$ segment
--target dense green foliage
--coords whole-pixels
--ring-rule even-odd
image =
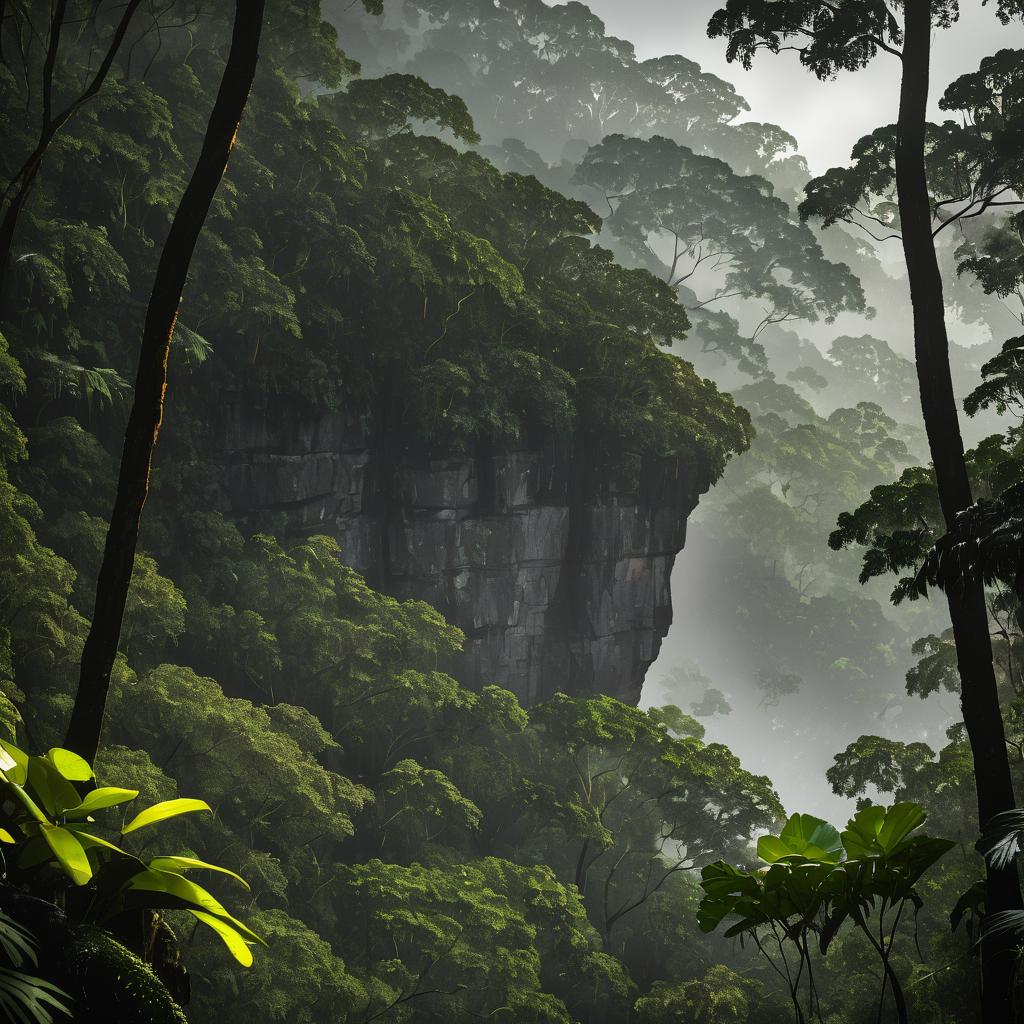
[[[206,371],[189,378],[197,402],[223,388],[256,389],[369,418],[384,433],[452,448],[484,437],[502,441],[586,431],[618,450],[702,458],[714,475],[749,439],[744,415],[685,363],[659,347],[684,334],[689,324],[671,289],[644,272],[625,270],[585,238],[601,226],[589,209],[517,174],[501,174],[484,160],[435,138],[412,134],[410,124],[428,124],[457,143],[477,138],[463,102],[404,74],[351,83],[346,91],[304,98],[294,75],[330,86],[352,67],[317,34],[275,41],[263,60],[241,140],[191,269],[188,306],[176,330],[178,373],[202,363]],[[35,402],[67,396],[106,403],[125,390],[133,363],[134,321],[215,88],[219,25],[206,19],[203,48],[168,29],[143,78],[119,73],[54,143],[18,235],[6,335],[12,351],[28,370]],[[5,92],[5,118],[16,141],[30,116],[16,81]]]
[[[251,893],[240,903],[229,876],[212,872],[203,919],[240,955],[218,908],[231,899],[230,929],[268,944],[242,973],[181,918],[181,896],[162,905],[194,976],[192,1007],[199,1018],[446,1020],[493,1015],[533,1021],[616,1020],[659,981],[694,997],[716,957],[688,921],[697,896],[690,870],[717,856],[742,857],[750,833],[778,821],[782,809],[767,779],[748,774],[724,746],[703,743],[701,726],[673,708],[647,713],[606,698],[561,698],[527,712],[503,689],[467,690],[443,670],[464,639],[428,605],[384,597],[344,564],[336,542],[322,535],[287,543],[268,532],[247,536],[210,506],[205,406],[225,389],[368,419],[394,443],[455,451],[477,443],[544,442],[585,432],[602,458],[679,456],[702,464],[711,477],[750,442],[749,418],[666,346],[689,328],[674,291],[645,270],[626,269],[586,238],[601,228],[590,208],[463,149],[478,138],[463,102],[406,74],[359,80],[323,24],[281,3],[235,154],[196,255],[174,345],[168,419],[125,620],[98,774],[122,798],[174,809],[182,793],[201,795],[213,816],[166,820],[164,856],[137,866],[161,878],[212,862],[246,879]],[[135,41],[131,56],[53,142],[18,231],[3,324],[3,710],[7,735],[26,734],[39,749],[60,744],[94,589],[141,304],[212,100],[226,25],[204,11],[198,37],[169,24]],[[59,866],[92,891],[106,876],[86,856],[68,798],[49,809],[57,857],[32,866],[34,885],[58,886]],[[2,94],[10,173],[31,138],[32,95],[13,75]],[[83,74],[91,55],[86,35],[57,68],[63,86]]]
[[[891,807],[865,806],[856,813],[842,833],[823,820],[810,815],[792,814],[779,835],[760,836],[757,845],[758,859],[768,866],[753,872],[741,871],[721,860],[702,869],[703,898],[697,913],[702,928],[709,932],[728,921],[727,935],[747,937],[787,983],[797,1020],[823,1020],[823,992],[820,968],[813,965],[819,951],[822,958],[845,924],[854,924],[878,955],[882,975],[877,1020],[882,1021],[889,989],[901,1024],[908,1020],[906,998],[892,963],[899,921],[909,903],[920,909],[922,901],[916,887],[922,875],[956,843],[917,832],[928,815],[919,805],[899,802]]]
[[[158,809],[194,793],[214,813],[167,820],[160,859],[139,848],[139,866],[166,876],[213,863],[208,899],[231,906],[236,955],[260,937],[252,967],[242,971],[174,900],[154,901],[192,973],[195,1020],[344,1021],[773,1024],[790,1018],[786,989],[754,953],[710,936],[697,872],[762,896],[783,875],[786,898],[799,897],[796,962],[810,967],[809,936],[824,940],[809,1009],[836,1024],[874,1019],[881,977],[867,909],[896,916],[882,947],[882,993],[901,986],[916,1020],[970,1021],[976,989],[969,939],[946,920],[980,875],[970,749],[957,723],[938,755],[902,710],[902,693],[935,699],[957,690],[954,649],[941,616],[920,603],[894,614],[874,577],[901,572],[900,595],[942,582],[925,560],[943,538],[913,393],[914,372],[896,328],[862,323],[894,286],[875,253],[833,224],[873,218],[892,228],[891,130],[861,141],[851,169],[809,183],[802,221],[794,211],[809,174],[792,138],[774,125],[734,122],[747,106],[731,86],[680,55],[642,62],[580,3],[404,0],[376,21],[355,5],[272,0],[260,71],[229,169],[201,238],[174,337],[167,414],[125,620],[98,775]],[[561,695],[529,709],[500,687],[448,673],[466,638],[429,605],[384,595],[348,566],[336,540],[312,523],[289,537],[281,514],[237,523],[223,513],[210,409],[226,401],[274,411],[283,424],[332,411],[380,436],[385,458],[584,442],[591,478],[622,466],[697,465],[720,486],[704,505],[689,545],[705,575],[689,629],[731,636],[716,665],[672,664],[654,682],[664,706],[639,709],[600,695]],[[50,145],[15,238],[13,269],[0,300],[0,721],[5,739],[39,751],[61,743],[90,612],[143,309],[160,250],[213,103],[229,29],[219,5],[179,3],[133,34],[98,96],[79,110]],[[863,802],[847,831],[881,834],[880,794],[926,806],[936,833],[960,840],[965,854],[886,877],[917,819],[886,848],[833,842],[823,875],[850,884],[809,894],[792,883],[795,847],[754,875],[751,836],[781,826],[785,812],[770,780],[706,735],[744,711],[786,738],[791,775],[822,765],[854,735],[827,775],[836,793]],[[943,105],[974,117],[976,134],[949,122],[933,130],[937,207],[965,182],[979,207],[1016,181],[1020,52],[1003,51],[948,89]],[[970,463],[987,505],[973,527],[1002,546],[987,568],[1009,742],[1024,764],[1020,610],[1004,551],[1020,542],[1020,433],[1012,429],[977,444]],[[1020,218],[994,217],[943,252],[965,277],[954,301],[964,322],[989,323],[978,289],[1003,298],[1021,293]],[[35,141],[43,60],[36,41],[19,76],[0,60],[0,176],[12,180]],[[954,348],[971,414],[1015,413],[1024,403],[1018,339],[988,349],[980,388],[971,357]],[[154,993],[153,973],[102,932],[77,935],[71,978],[97,963]],[[88,20],[56,64],[58,91],[71,95],[89,77],[97,38]],[[56,864],[100,876],[117,858],[58,841]],[[874,43],[858,34],[848,54],[824,38],[811,66],[859,63]],[[29,872],[51,894],[65,885],[49,855]],[[828,550],[866,544],[865,594],[855,590],[856,555]],[[66,801],[46,822],[81,844]],[[775,839],[785,843],[811,819],[798,817]],[[181,975],[147,953],[165,983]]]

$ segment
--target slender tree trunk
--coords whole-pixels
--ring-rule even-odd
[[[115,500],[97,584],[95,610],[82,658],[79,684],[65,745],[92,762],[99,743],[108,689],[133,569],[141,515],[147,497],[152,457],[162,419],[169,351],[181,298],[194,248],[225,169],[254,79],[266,0],[236,0],[234,25],[229,56],[196,167],[181,200],[160,258],[143,331],[133,404],[126,431]]]
[[[903,240],[913,312],[916,362],[922,406],[942,511],[948,529],[958,513],[973,504],[950,371],[941,277],[935,252],[925,166],[925,131],[929,73],[932,0],[906,0],[902,79],[896,150],[896,178]],[[972,748],[980,822],[982,826],[996,814],[1013,808],[1015,803],[994,670],[984,589],[980,582],[967,582],[962,588],[950,588],[947,597],[958,659],[963,717]],[[1001,948],[993,942],[984,946],[982,968],[984,1021],[1011,1021],[1011,995],[1014,957],[1005,944]],[[991,913],[1022,908],[1016,864],[1000,871],[988,869],[986,910]]]

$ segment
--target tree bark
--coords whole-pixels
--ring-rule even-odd
[[[197,163],[181,200],[160,259],[144,324],[133,403],[125,436],[116,495],[97,584],[94,614],[83,654],[78,688],[65,746],[92,762],[99,744],[108,690],[133,569],[141,516],[148,492],[152,457],[162,419],[170,345],[193,252],[216,191],[223,176],[254,79],[266,0],[236,0],[234,24],[229,56]]]
[[[913,311],[916,362],[923,413],[943,516],[949,530],[958,513],[973,504],[950,369],[942,284],[932,236],[932,220],[925,166],[925,129],[929,76],[932,0],[906,0],[902,76],[896,150],[896,179],[904,249]],[[1014,807],[1015,803],[995,675],[983,583],[969,580],[961,587],[948,589],[947,597],[957,653],[963,717],[972,749],[981,827],[996,814]],[[982,964],[984,1021],[1012,1021],[1012,986],[1014,959],[1011,948],[992,941],[984,946]],[[987,869],[987,913],[1022,908],[1016,864],[1000,871]]]

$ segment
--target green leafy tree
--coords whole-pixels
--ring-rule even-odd
[[[811,947],[812,936],[824,953],[846,920],[854,924],[874,948],[884,969],[876,1020],[882,1021],[886,989],[891,990],[900,1024],[909,1020],[902,985],[892,966],[892,950],[906,903],[921,905],[915,886],[925,872],[956,844],[916,833],[927,817],[924,809],[912,803],[897,803],[890,807],[868,806],[858,811],[841,834],[821,819],[795,813],[778,836],[766,835],[758,839],[757,857],[769,867],[755,873],[739,870],[720,860],[702,870],[702,886],[706,894],[697,913],[702,929],[712,931],[727,918],[740,917],[725,934],[748,936],[788,986],[796,1021],[824,1020],[821,994],[816,979]],[[878,923],[867,920],[873,910]]]
[[[770,324],[803,319],[833,321],[842,310],[864,311],[866,302],[859,284],[846,267],[828,262],[809,229],[792,221],[787,205],[773,195],[771,184],[761,177],[740,177],[723,161],[702,156],[668,138],[632,139],[613,134],[588,151],[576,174],[576,181],[597,190],[611,209],[605,225],[639,263],[657,270],[673,288],[685,288],[686,304],[692,312],[735,298],[764,300],[766,307],[743,350],[727,353],[765,368],[763,352],[754,347],[760,333]]]
[[[950,371],[941,278],[931,228],[933,207],[926,170],[928,84],[932,29],[949,27],[958,12],[955,0],[905,4],[901,23],[886,6],[868,2],[845,5],[842,18],[834,17],[834,8],[817,0],[767,6],[747,0],[739,0],[714,14],[708,32],[729,38],[728,56],[749,66],[759,47],[777,52],[792,39],[802,64],[822,78],[865,66],[881,51],[901,59],[900,109],[892,171],[914,316],[915,349],[922,405],[944,521],[951,529],[958,513],[972,504],[972,494],[965,462]],[[983,589],[976,584],[946,595],[964,680],[962,698],[965,721],[974,747],[980,812],[983,821],[1015,805],[1000,713]],[[1005,1016],[1010,987],[1011,956],[997,947],[984,963],[986,1013]],[[989,869],[989,909],[997,912],[1021,907],[1020,885],[1014,873]],[[851,192],[827,174],[823,190],[847,203]],[[802,212],[810,215],[822,209],[812,182]],[[1002,2],[997,9],[1003,19],[1023,13],[1016,3]]]
[[[545,745],[538,753],[546,761],[545,782],[554,789],[551,809],[572,845],[575,883],[587,900],[608,947],[615,926],[651,898],[674,874],[704,864],[711,850],[740,849],[757,824],[772,822],[782,809],[767,779],[747,774],[728,750],[719,744],[705,745],[683,715],[665,708],[644,712],[607,697],[583,700],[560,695],[533,710],[531,717],[541,729]],[[576,779],[576,785],[566,793],[557,778]]]
[[[716,965],[702,978],[675,985],[659,982],[654,985],[649,993],[637,1001],[634,1008],[637,1021],[641,1024],[665,1024],[682,1019],[690,1020],[697,1024],[744,1024],[749,1018],[752,988],[747,980],[724,965]]]

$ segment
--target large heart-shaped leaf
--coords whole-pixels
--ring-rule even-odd
[[[872,805],[860,809],[849,821],[841,836],[848,858],[853,859],[861,859],[879,855],[881,851],[877,843],[877,836],[885,816],[885,807]]]
[[[94,777],[93,769],[88,761],[72,751],[62,748],[50,748],[47,754],[47,758],[54,767],[65,779],[75,782],[87,782]]]
[[[913,803],[903,802],[888,808],[874,805],[863,808],[851,819],[842,835],[842,841],[848,857],[854,859],[888,856],[896,852],[909,835],[923,823],[927,816],[923,808]]]
[[[737,869],[731,865],[721,860],[707,865],[701,871],[701,886],[709,896],[718,897],[734,894],[754,894],[759,890],[756,880],[750,875]]]
[[[833,864],[838,863],[843,854],[842,840],[838,831],[822,819],[809,815],[794,814],[789,819],[779,836],[763,836],[758,840],[757,851],[759,858],[770,864],[787,859],[800,859]]]
[[[910,802],[902,802],[894,805],[887,810],[876,840],[886,855],[894,853],[908,836],[925,822],[927,815],[926,811],[918,805]]]

